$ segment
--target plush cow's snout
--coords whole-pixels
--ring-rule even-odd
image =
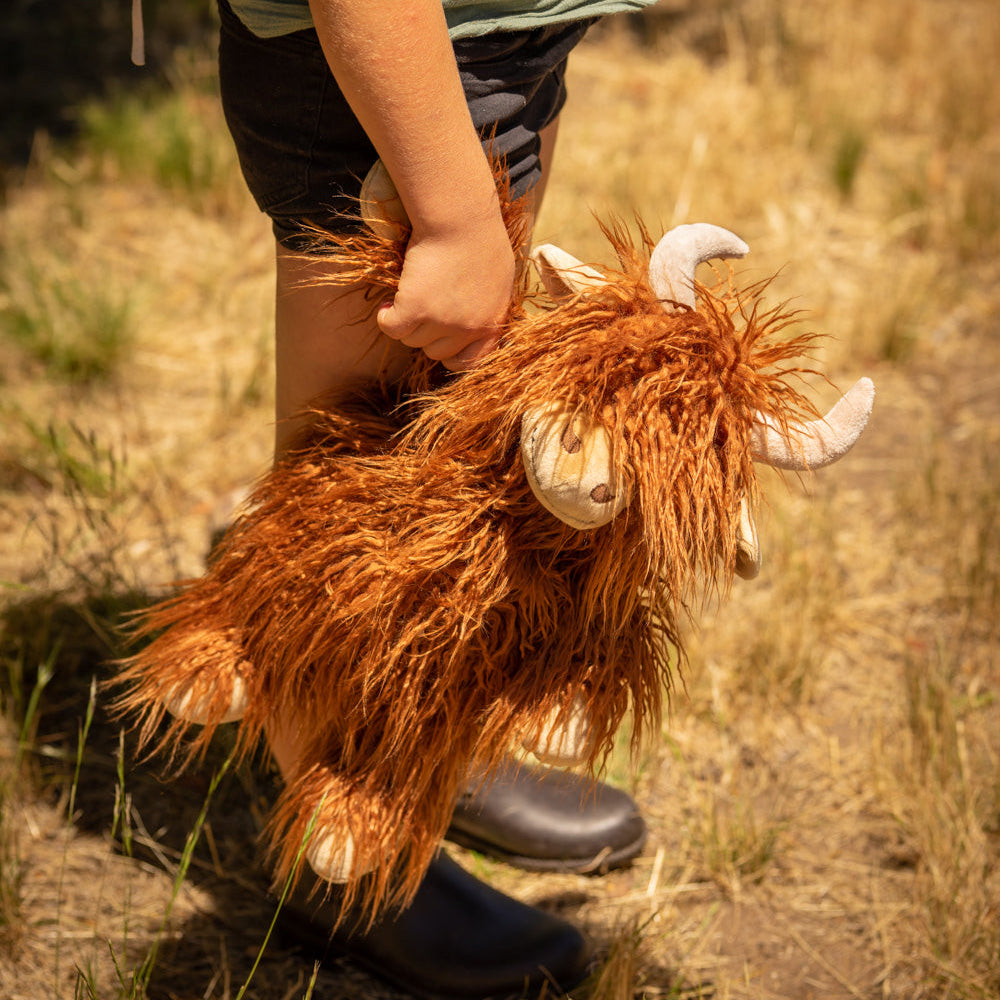
[[[628,504],[629,490],[623,477],[614,467],[612,441],[606,428],[555,404],[542,409],[529,411],[522,419],[521,446],[523,463],[531,489],[541,505],[559,519],[578,529],[593,529],[609,522]]]
[[[560,441],[563,451],[571,456],[577,454],[584,445],[581,439],[575,432],[572,421],[567,424]],[[615,499],[615,493],[607,482],[602,482],[592,488],[590,492],[590,498],[595,504],[603,505],[612,503]]]

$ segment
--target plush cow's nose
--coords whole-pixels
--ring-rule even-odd
[[[562,449],[569,454],[574,454],[579,451],[582,446],[582,442],[573,430],[572,425],[568,424],[560,440]]]
[[[590,493],[590,497],[595,503],[602,504],[607,504],[612,502],[615,498],[614,492],[609,488],[607,484],[601,484],[593,488]]]

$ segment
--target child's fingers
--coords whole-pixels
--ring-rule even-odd
[[[414,338],[419,339],[420,330],[422,325],[419,319],[407,316],[397,305],[395,300],[389,300],[379,307],[376,317],[376,321],[382,333],[391,338],[412,347],[422,347],[423,343],[416,342]]]
[[[461,371],[470,368],[495,347],[499,339],[499,333],[491,333],[483,336],[481,331],[456,330],[440,324],[407,318],[394,302],[387,302],[380,307],[376,318],[381,331],[387,336],[413,348],[420,349],[433,360],[441,361],[450,371]]]
[[[442,364],[451,371],[458,372],[470,369],[495,349],[499,341],[499,334],[495,334],[479,339],[465,346],[456,352],[441,358]]]
[[[444,324],[434,321],[419,314],[409,313],[394,300],[381,305],[377,313],[376,318],[379,328],[385,335],[410,347],[426,350],[438,341],[460,340],[462,333]],[[464,346],[464,341],[455,347],[455,351]]]

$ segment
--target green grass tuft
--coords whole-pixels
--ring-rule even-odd
[[[835,144],[831,174],[836,189],[842,199],[849,199],[853,194],[858,174],[867,149],[867,142],[863,133],[858,127],[848,125],[841,129]]]
[[[35,258],[27,247],[8,248],[0,265],[0,274],[4,275],[0,308],[0,332],[46,369],[51,377],[64,381],[90,383],[106,380],[113,376],[132,345],[133,301],[129,292],[111,280],[106,281],[85,279],[50,267],[49,249],[46,245]]]

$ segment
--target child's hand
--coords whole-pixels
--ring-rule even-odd
[[[456,372],[470,367],[497,345],[500,327],[511,305],[516,262],[498,210],[478,224],[465,219],[450,229],[422,231],[416,224],[406,251],[398,292],[393,300],[381,306],[377,316],[382,333],[411,347],[422,349],[426,355]]]

